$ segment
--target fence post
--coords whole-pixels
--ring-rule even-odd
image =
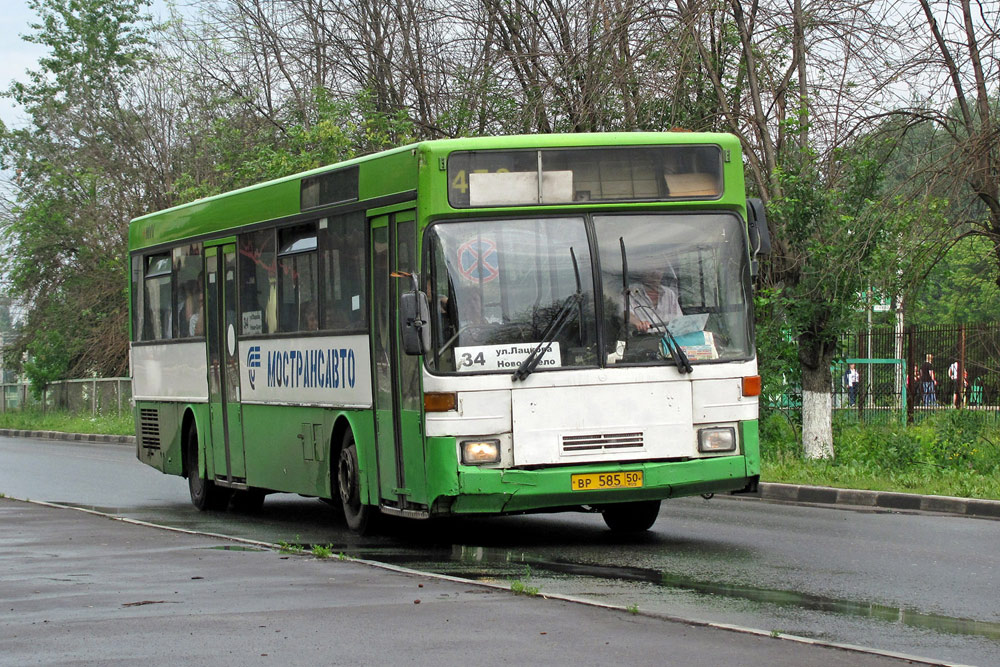
[[[121,380],[119,377],[116,381],[117,407],[117,416],[121,416],[122,410],[122,393]]]
[[[965,407],[965,400],[966,384],[965,380],[966,350],[966,334],[964,323],[960,325],[959,333],[960,337],[959,346],[959,356],[957,370],[957,376],[954,382],[954,392],[956,399],[956,407],[960,409]]]
[[[95,377],[92,381],[92,417],[97,417],[97,381]]]
[[[912,325],[907,325],[904,329],[904,333],[906,349],[906,360],[905,377],[908,378],[914,391],[908,392],[906,406],[906,422],[911,425],[914,420],[914,399],[917,394],[917,383],[920,377],[915,377],[912,370],[915,366],[913,337],[914,339],[914,333]]]
[[[858,411],[858,423],[864,423],[864,409],[863,404],[867,400],[870,392],[871,386],[870,382],[873,365],[868,363],[865,371],[865,385],[859,381],[859,386],[855,390],[855,406]],[[865,350],[862,355],[862,343],[860,337],[856,338],[857,352],[857,357],[868,359],[870,363],[871,356],[871,340],[872,332],[869,309],[869,321],[867,330],[865,332]]]

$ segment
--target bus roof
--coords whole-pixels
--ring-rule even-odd
[[[129,248],[134,249],[269,220],[300,214],[300,183],[302,179],[353,166],[381,162],[385,168],[377,171],[361,168],[359,201],[415,190],[417,182],[417,155],[423,155],[428,159],[445,156],[454,151],[462,151],[658,145],[684,145],[713,144],[729,150],[739,151],[739,140],[732,134],[672,131],[668,132],[626,132],[512,135],[429,140],[359,157],[204,198],[137,217],[130,222]]]

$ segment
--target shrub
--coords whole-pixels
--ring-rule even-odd
[[[762,456],[769,460],[775,460],[788,457],[800,457],[801,447],[799,440],[799,432],[783,411],[772,410],[762,414],[759,426],[759,434]]]

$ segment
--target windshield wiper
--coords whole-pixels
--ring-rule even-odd
[[[631,310],[630,306],[629,283],[629,275],[626,249],[623,236],[619,238],[621,252],[623,273],[622,274],[622,290],[624,305],[624,311],[623,315],[625,344],[628,345],[629,331],[629,318]]]
[[[649,298],[642,289],[636,289],[632,291],[638,303],[636,309],[646,314],[657,329],[662,330],[661,344],[665,358],[668,354],[675,362],[680,373],[690,373],[694,370],[689,359],[683,349],[678,343],[674,335],[666,324],[656,311]]]
[[[690,373],[694,370],[689,359],[666,324],[653,307],[648,295],[641,289],[635,289],[634,295],[638,303],[637,308],[649,313],[650,321],[663,331],[661,339],[661,345],[664,349],[665,357],[669,355],[674,361],[680,373]],[[629,289],[629,278],[626,248],[623,237],[619,238],[623,270],[623,284],[625,335],[627,345],[629,331],[630,301],[633,290]]]
[[[534,371],[550,348],[552,343],[559,335],[570,320],[570,316],[574,308],[578,306],[582,300],[583,296],[579,271],[574,251],[571,246],[570,252],[576,279],[577,287],[576,292],[567,297],[558,311],[544,331],[540,341],[512,374],[512,381],[523,380]]]

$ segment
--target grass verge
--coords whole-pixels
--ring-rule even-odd
[[[906,471],[890,471],[866,469],[862,467],[814,461],[792,460],[762,462],[762,481],[855,489],[1000,500],[1000,479],[972,472],[934,469],[917,469]]]
[[[20,430],[55,431],[71,433],[120,435],[135,435],[135,426],[132,414],[128,413],[119,416],[113,415],[100,415],[96,416],[71,414],[64,412],[48,411],[43,414],[41,411],[27,410],[25,411],[11,411],[0,413],[0,428]]]
[[[803,460],[796,424],[785,415],[776,413],[764,415],[761,421],[762,481],[910,493],[1000,500],[1000,424],[993,417],[967,411],[953,410],[941,412],[912,425],[892,424],[866,424],[834,419],[834,459],[818,461]]]

